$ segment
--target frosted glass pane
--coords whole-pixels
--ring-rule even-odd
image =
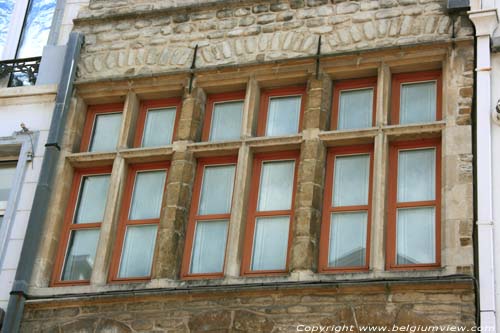
[[[0,201],[7,201],[10,193],[11,187],[12,187],[15,176],[16,169],[16,165],[14,164],[10,164],[6,165],[0,165]]]
[[[208,166],[204,168],[203,180],[198,214],[202,215],[230,213],[235,171],[235,165],[222,165],[220,166]]]
[[[351,129],[372,127],[373,103],[373,88],[366,89],[350,90],[341,91],[340,95],[339,106],[338,129]]]
[[[282,97],[270,98],[269,104],[269,108],[267,117],[266,136],[275,136],[293,134],[298,133],[298,129],[301,103],[301,96],[289,96],[287,97]]]
[[[127,228],[123,247],[119,273],[119,278],[136,277],[142,277],[149,276],[151,272],[157,229],[157,225],[147,225],[143,226],[128,226]]]
[[[215,103],[214,106],[212,116],[209,141],[214,141],[233,140],[240,139],[243,105],[243,101],[231,101],[233,102]]]
[[[367,224],[367,212],[350,212],[348,213],[337,213],[331,214],[331,222],[328,267],[343,267],[364,266],[366,262],[366,246]]]
[[[74,223],[84,223],[101,222],[103,219],[107,196],[108,192],[110,175],[97,175],[95,176],[87,176],[83,178],[78,200],[76,214],[75,213]]]
[[[362,155],[340,156],[335,157],[334,170],[334,179],[332,205],[335,207],[343,206],[362,205],[368,204],[369,180],[370,157],[367,153]]]
[[[435,80],[430,82],[426,82],[406,84],[401,84],[400,111],[400,123],[403,124],[431,122],[436,120],[436,84]]]
[[[108,114],[98,114],[95,119],[93,132],[92,139],[90,146],[89,151],[95,152],[108,151],[112,151],[116,150],[121,124],[122,113],[110,113]]]
[[[174,126],[176,113],[176,107],[170,108],[156,109],[148,110],[145,122],[142,143],[142,147],[156,147],[170,144],[172,140]]]
[[[287,210],[291,208],[291,204],[294,178],[295,161],[278,161],[276,162],[264,162],[262,166],[261,172],[258,205],[258,211]]]
[[[223,268],[225,251],[226,245],[228,220],[222,220],[220,221],[198,221],[196,224],[196,228],[193,245],[191,265],[191,274],[206,273],[215,273],[222,272]]]
[[[398,202],[405,202],[435,200],[435,170],[436,162],[435,149],[420,149],[418,150],[408,150],[399,152],[398,165]]]
[[[286,261],[288,244],[289,228],[289,216],[281,216],[279,217],[264,217],[256,219],[255,232],[253,246],[252,262],[251,267],[252,270],[281,270],[286,268]]]
[[[435,207],[422,207],[424,208],[397,209],[397,264],[415,264],[434,263],[436,260],[435,249],[436,245],[435,230]]]
[[[62,280],[89,280],[91,276],[94,261],[100,232],[98,229],[93,229],[89,230],[77,230],[72,232],[70,239],[66,258],[62,276]]]
[[[136,176],[131,204],[130,215],[130,220],[135,220],[159,218],[160,214],[166,175],[166,170],[158,170],[156,171],[150,171],[138,172]]]
[[[56,5],[56,0],[32,0],[30,3],[27,16],[24,25],[17,58],[24,58],[42,56],[43,48],[47,43],[52,22],[52,19]]]

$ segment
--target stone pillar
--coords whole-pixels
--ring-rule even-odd
[[[254,136],[256,132],[258,115],[260,103],[260,88],[258,82],[252,77],[248,82],[246,90],[246,93],[243,111],[242,132],[242,137],[246,138]]]
[[[332,81],[326,74],[322,74],[319,79],[313,78],[309,79],[308,83],[306,96],[307,96],[306,106],[304,112],[302,128],[305,129],[311,129],[328,130],[330,117],[331,103]]]
[[[206,99],[206,94],[200,87],[194,87],[190,93],[186,90],[183,100],[182,107],[179,119],[178,126],[174,141],[199,141],[201,137],[202,124]]]

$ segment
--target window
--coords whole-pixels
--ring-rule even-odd
[[[3,217],[5,214],[9,197],[14,180],[16,171],[17,162],[0,162],[0,227],[3,221]]]
[[[88,108],[85,126],[83,132],[81,151],[98,152],[115,151],[117,147],[121,126],[123,104],[106,104],[108,105],[91,106]]]
[[[290,226],[293,219],[293,209],[295,193],[295,183],[299,152],[282,152],[256,155],[254,160],[252,180],[245,243],[245,252],[242,264],[243,274],[283,273],[287,271],[290,237]]]
[[[134,144],[135,147],[155,147],[168,145],[172,143],[176,128],[178,116],[180,112],[182,101],[178,98],[170,98],[172,99],[167,99],[142,102],[139,113],[138,126]]]
[[[183,263],[183,277],[212,277],[223,276],[224,261],[231,207],[237,158],[233,157],[223,157],[221,158],[200,159],[198,163],[188,227],[186,245]]]
[[[373,146],[357,146],[355,147],[343,147],[331,149],[328,154],[327,161],[326,187],[325,192],[320,244],[320,272],[337,271],[362,270],[368,270],[371,209]]]
[[[348,80],[335,83],[334,87],[333,106],[332,130],[343,130],[367,128],[374,126],[375,122],[375,107],[377,78],[368,78],[366,79]]]
[[[106,205],[111,170],[111,166],[102,168],[77,170],[74,176],[72,188],[65,216],[63,233],[58,255],[56,261],[55,275],[53,279],[53,284],[69,284],[88,283],[91,276],[99,238],[101,224],[104,218],[104,214]]]
[[[150,278],[152,266],[158,226],[166,183],[168,163],[163,162],[144,165],[135,165],[130,167],[122,203],[122,209],[115,250],[116,255],[113,259],[111,270],[111,280],[116,281],[125,280],[144,280]]]
[[[393,124],[407,124],[431,122],[441,119],[441,95],[442,87],[440,71],[423,72],[398,74],[393,75],[392,84],[392,111],[391,115]]]
[[[241,92],[227,93],[222,94],[210,95],[208,99],[203,130],[203,140],[212,142],[216,141],[239,140],[241,136],[241,128],[243,113],[243,108],[245,96],[245,91]]]
[[[441,156],[439,140],[423,140],[416,142],[395,143],[391,145],[390,158],[391,181],[389,191],[389,208],[388,221],[389,241],[387,262],[390,268],[402,268],[440,266],[440,199],[441,195],[440,174],[440,160]]]
[[[301,124],[305,100],[305,87],[293,87],[291,88],[285,88],[262,91],[261,98],[261,104],[257,134],[260,136],[276,136],[289,135],[299,133]]]

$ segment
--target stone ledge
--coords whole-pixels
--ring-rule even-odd
[[[170,160],[174,152],[173,145],[163,147],[141,148],[120,149],[118,153],[125,159],[127,163],[139,163],[158,162],[163,161]]]
[[[75,153],[67,155],[66,158],[74,168],[85,168],[94,167],[107,166],[112,165],[117,154],[116,152],[106,152],[102,153],[90,152],[83,152],[79,153]]]

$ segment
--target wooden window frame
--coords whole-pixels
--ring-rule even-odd
[[[90,143],[92,139],[93,132],[95,124],[96,116],[101,114],[112,113],[123,113],[124,103],[114,103],[112,104],[92,105],[88,107],[86,117],[84,128],[82,134],[82,136],[80,148],[80,152],[89,152],[90,147]]]
[[[373,88],[373,94],[372,117],[372,128],[376,123],[376,110],[377,88],[377,77],[369,77],[371,78],[352,79],[339,81],[334,84],[333,92],[332,111],[332,120],[330,130],[338,130],[338,124],[340,112],[340,95],[342,91],[364,89],[369,88]],[[353,131],[362,129],[363,128],[349,129]]]
[[[433,121],[438,121],[442,120],[442,70],[435,70],[433,71],[428,71],[408,73],[394,74],[393,73],[391,86],[392,90],[391,107],[391,124],[396,125],[400,124],[400,105],[401,85],[405,83],[419,83],[429,81],[436,81],[436,119]],[[411,124],[402,124],[405,125],[413,125]]]
[[[166,162],[157,162],[151,163],[130,165],[128,171],[121,205],[119,222],[117,230],[117,236],[114,245],[110,268],[110,272],[108,280],[110,283],[117,282],[140,282],[149,281],[153,273],[154,265],[156,258],[156,251],[153,252],[152,265],[151,271],[149,276],[122,278],[118,277],[123,251],[125,234],[128,226],[155,225],[158,227],[161,216],[161,210],[159,217],[154,219],[136,220],[129,220],[129,214],[134,187],[138,172],[161,170],[165,170],[166,174],[165,183],[162,195],[162,202],[165,198],[166,190],[169,173],[170,163],[169,161]],[[157,231],[155,245],[156,248],[158,236],[158,229]]]
[[[251,182],[249,201],[248,215],[245,231],[244,247],[243,252],[241,271],[241,276],[286,275],[289,269],[289,262],[293,232],[293,226],[295,199],[298,179],[298,171],[300,151],[281,151],[283,152],[262,153],[254,156],[253,167]],[[271,217],[274,216],[290,216],[290,220],[285,270],[263,270],[255,271],[251,270],[251,264],[253,249],[253,243],[255,232],[256,218],[261,217]],[[257,212],[257,206],[260,187],[260,180],[263,162],[282,161],[291,160],[295,161],[294,179],[290,209],[286,210]]]
[[[111,166],[94,168],[80,169],[75,170],[68,202],[66,207],[60,241],[57,252],[52,276],[51,283],[52,286],[63,286],[86,285],[90,284],[90,280],[62,280],[64,265],[68,250],[69,239],[73,230],[100,229],[103,221],[92,223],[85,223],[77,224],[73,223],[77,207],[76,207],[82,186],[83,177],[91,176],[111,174],[112,170]]]
[[[389,158],[389,169],[388,208],[387,248],[386,255],[386,270],[412,270],[435,269],[441,267],[441,158],[441,138],[437,139],[426,139],[415,141],[394,142],[390,145]],[[435,206],[435,243],[436,262],[423,264],[408,264],[400,265],[396,264],[396,240],[397,208],[405,208],[428,207]],[[398,163],[399,151],[404,150],[411,150],[428,149],[435,149],[436,153],[435,178],[435,200],[397,203],[397,195]]]
[[[327,156],[327,160],[325,186],[325,193],[323,201],[323,209],[320,239],[319,262],[319,273],[365,272],[369,270],[371,238],[372,195],[373,189],[373,175],[374,149],[372,144],[367,145],[363,145],[329,148]],[[365,264],[361,266],[341,267],[337,268],[328,266],[331,220],[330,215],[335,212],[360,212],[367,211],[367,220],[366,247]],[[335,158],[338,156],[348,156],[365,155],[368,154],[370,163],[369,168],[368,200],[367,205],[361,205],[332,207],[333,185],[334,187]]]
[[[229,227],[231,214],[232,204],[234,197],[234,186],[231,201],[231,208],[229,212],[230,213],[222,214],[198,215],[199,206],[201,194],[204,171],[206,166],[228,165],[234,165],[236,171],[237,165],[237,156],[227,156],[223,157],[218,157],[202,158],[198,159],[198,163],[194,185],[193,195],[187,228],[185,245],[182,263],[181,278],[186,280],[193,279],[223,278],[225,270],[225,262],[227,251],[228,238],[226,241],[226,245],[224,255],[222,271],[215,273],[190,273],[191,263],[191,258],[193,249],[196,224],[197,221],[218,220],[228,220],[228,229]],[[235,180],[234,178],[233,183],[234,184]]]
[[[171,141],[170,145],[173,143],[176,137],[178,125],[179,120],[182,106],[182,99],[178,97],[174,97],[172,98],[162,99],[142,101],[140,105],[138,117],[137,122],[136,134],[134,138],[134,147],[138,148],[142,147],[143,136],[144,132],[145,123],[147,116],[147,114],[150,109],[154,109],[174,107],[176,108],[176,112],[174,122]],[[143,147],[146,148],[156,148],[154,147]]]
[[[306,100],[306,86],[295,86],[293,87],[288,87],[272,89],[265,89],[261,91],[260,101],[260,105],[257,128],[257,136],[266,136],[265,134],[267,126],[267,120],[269,104],[270,98],[277,97],[297,96],[301,95],[301,104],[299,112],[298,135],[302,129],[303,118]]]
[[[202,133],[202,141],[208,141],[210,136],[214,106],[216,103],[220,103],[238,101],[245,101],[246,91],[238,91],[236,92],[222,93],[209,95],[207,100]],[[242,130],[240,127],[240,137]]]

